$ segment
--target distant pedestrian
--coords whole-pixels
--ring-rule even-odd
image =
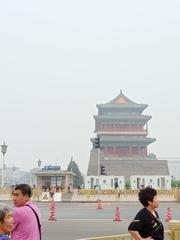
[[[159,206],[159,201],[157,197],[157,191],[154,189],[150,187],[146,187],[146,188],[140,190],[139,193],[139,200],[144,207],[144,208],[139,211],[132,222],[130,224],[128,228],[129,232],[131,235],[133,239],[138,240],[146,239],[163,240],[164,238],[164,230],[163,225],[160,220],[158,214],[155,209]]]
[[[115,182],[115,186],[114,186],[116,190],[119,186],[118,183],[118,182]]]
[[[13,193],[13,200],[14,204],[16,207],[13,213],[14,224],[12,234],[12,240],[41,240],[41,227],[40,212],[36,205],[32,204],[30,200],[31,196],[31,188],[29,185],[25,184],[19,184],[14,188]]]
[[[68,185],[68,193],[70,193],[70,185]]]
[[[9,236],[13,228],[13,221],[12,210],[7,206],[3,205],[1,206],[0,207],[0,240],[9,240]]]
[[[56,193],[56,188],[52,187],[50,187],[49,190],[50,196],[52,200],[54,197],[55,191]]]
[[[81,188],[80,184],[79,186],[78,184],[78,194],[80,192]]]

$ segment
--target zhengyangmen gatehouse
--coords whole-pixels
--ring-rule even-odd
[[[94,116],[95,122],[95,129],[96,137],[91,139],[92,147],[90,154],[89,164],[85,184],[87,189],[97,188],[99,180],[100,189],[112,189],[118,187],[122,189],[129,182],[131,189],[138,189],[144,186],[151,186],[160,189],[171,189],[171,179],[169,173],[168,165],[166,160],[158,160],[155,154],[149,154],[147,150],[148,145],[156,141],[155,138],[148,137],[148,122],[152,117],[149,115],[142,114],[148,105],[136,103],[124,95],[121,90],[119,95],[110,101],[104,104],[97,104],[98,114]],[[98,138],[100,143],[100,157],[98,157],[98,151],[95,145],[95,139]],[[102,174],[97,172],[103,165],[104,173]]]

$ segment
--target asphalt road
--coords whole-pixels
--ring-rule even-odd
[[[56,207],[55,216],[58,221],[49,221],[50,213],[50,203],[44,203],[40,202],[42,203],[37,203],[42,215],[43,231],[43,240],[73,240],[87,237],[122,234],[127,233],[127,228],[130,222],[141,207],[139,203],[135,202],[131,202],[109,203],[103,204],[103,209],[100,210],[96,209],[97,204],[93,203],[56,203]],[[166,210],[169,206],[171,210],[172,219],[180,220],[180,203],[160,203],[160,206],[157,210],[163,222],[166,230],[168,225],[164,222],[166,215]],[[120,207],[120,217],[121,221],[117,222],[113,221],[115,217],[116,207]]]

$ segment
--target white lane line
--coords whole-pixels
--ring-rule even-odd
[[[108,218],[110,219],[103,219],[105,218],[99,219],[63,219],[59,218],[54,221],[46,219],[42,219],[43,222],[50,222],[65,221],[105,221],[103,220],[108,221],[117,222],[112,220],[114,219],[112,219]],[[129,219],[121,219],[121,221],[126,221]]]

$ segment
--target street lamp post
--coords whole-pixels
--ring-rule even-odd
[[[5,167],[4,163],[5,155],[6,154],[8,145],[5,144],[5,141],[3,145],[1,145],[1,151],[3,155],[3,160],[2,169],[2,173],[1,186],[3,189],[4,185],[4,173]]]
[[[101,200],[99,199],[100,185],[100,148],[97,149],[98,165],[98,200]]]
[[[13,166],[13,185],[15,185],[15,172],[16,168],[17,167]]]
[[[97,150],[97,169],[98,183],[98,190],[97,188],[98,192],[98,202],[99,200],[100,185],[100,138],[98,137],[96,137],[94,141],[94,146]]]

